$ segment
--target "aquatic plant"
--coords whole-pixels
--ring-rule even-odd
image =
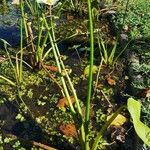
[[[108,45],[102,38],[100,34],[97,38],[98,40],[98,44],[101,57],[104,63],[109,66],[112,67],[114,66],[118,59],[123,53],[127,48],[131,42],[131,40],[127,42],[127,43],[120,51],[119,50],[121,48],[118,48],[118,39],[114,39],[116,40],[112,43],[112,46],[109,46],[112,48],[108,48]],[[118,54],[118,50],[119,51],[119,52]]]
[[[74,131],[74,135],[78,134],[80,142],[81,149],[86,150],[90,149],[95,150],[98,148],[98,144],[102,141],[102,138],[108,127],[111,123],[125,107],[125,106],[120,107],[110,118],[101,128],[100,132],[96,136],[96,137],[93,141],[92,145],[90,145],[90,134],[91,130],[90,125],[91,120],[90,117],[91,101],[93,97],[92,93],[93,81],[93,73],[97,72],[97,68],[94,64],[94,48],[93,19],[91,6],[91,2],[92,1],[88,0],[89,30],[90,52],[90,56],[89,63],[85,71],[88,77],[88,86],[86,104],[86,108],[85,115],[82,111],[82,106],[79,101],[77,93],[72,81],[69,75],[69,71],[64,64],[62,57],[59,50],[55,36],[55,24],[54,19],[50,12],[47,17],[44,11],[41,10],[39,4],[35,3],[36,11],[40,10],[37,14],[38,14],[38,27],[37,42],[38,43],[34,44],[31,25],[32,22],[27,22],[25,18],[24,7],[24,3],[25,2],[21,1],[21,13],[22,11],[21,27],[20,28],[21,32],[20,55],[20,61],[16,55],[16,65],[12,64],[11,59],[8,54],[9,59],[11,64],[14,69],[14,72],[16,76],[16,83],[13,82],[5,77],[0,75],[0,77],[12,85],[16,86],[19,98],[21,99],[22,103],[25,103],[22,99],[22,94],[20,90],[20,86],[23,80],[23,64],[22,66],[24,53],[23,48],[23,26],[26,32],[26,37],[30,36],[31,39],[27,39],[27,43],[28,45],[30,40],[32,50],[31,57],[31,64],[35,67],[38,65],[39,68],[44,68],[43,61],[46,56],[48,56],[49,52],[53,53],[58,70],[58,77],[60,80],[62,85],[61,90],[62,95],[67,101],[64,105],[67,103],[67,106],[69,106],[70,110],[75,126],[71,124],[67,125],[77,131],[77,133]],[[101,38],[99,44],[102,49],[101,53],[102,59],[100,67],[103,61],[107,64],[113,65],[117,58],[121,55],[124,50],[116,57],[115,56],[117,45],[117,40],[109,56],[106,46],[104,42]],[[41,124],[43,120],[47,120],[46,116],[41,116],[38,118],[34,118],[34,115],[32,115],[32,111],[29,110],[32,116],[37,122],[37,123]],[[133,105],[132,103],[130,107],[128,104],[128,108],[131,114],[132,118],[136,117],[134,116],[135,110],[132,109]],[[46,102],[41,100],[39,95],[37,102],[38,106],[42,106],[46,104]],[[55,2],[43,0],[45,1],[39,0],[38,3],[42,3],[50,5],[54,4]],[[30,88],[27,93],[27,98],[32,99],[33,97],[33,92]],[[45,48],[44,44],[45,45],[49,39],[51,47],[44,53]],[[134,123],[140,123],[139,118],[135,118],[133,122],[137,131],[137,125]],[[20,115],[15,117],[21,120],[25,119]],[[56,113],[56,120],[60,120]],[[42,39],[42,35],[45,35],[44,40]],[[144,134],[144,139],[143,141],[147,140]],[[43,99],[47,100],[47,97],[43,97]],[[148,138],[150,133],[147,132]],[[8,53],[7,50],[6,48],[6,53]],[[32,8],[35,8],[33,5]],[[61,129],[65,126],[61,127]],[[138,121],[135,120],[138,119]],[[143,125],[140,126],[143,127]],[[99,71],[100,73],[100,68]],[[115,83],[110,83],[113,84]]]

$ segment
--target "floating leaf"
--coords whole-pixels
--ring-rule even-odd
[[[87,77],[89,76],[89,72],[90,66],[88,65],[84,70],[84,76]],[[92,70],[93,74],[95,74],[96,73],[98,69],[96,65],[93,65]]]
[[[126,117],[122,116],[124,115],[118,114],[116,118],[112,121],[110,125],[118,126],[122,126],[127,120]],[[113,114],[109,116],[107,118],[108,121],[112,116]]]
[[[137,134],[143,141],[143,142],[149,146],[150,146],[150,128],[140,121],[141,105],[141,103],[137,101],[132,98],[129,98],[128,100],[127,107],[131,116],[133,120],[133,122],[134,128]]]
[[[60,99],[56,107],[63,108],[68,106],[69,105],[66,97],[65,97],[61,99]],[[75,102],[74,97],[72,96],[69,98],[71,99],[71,103],[74,104]]]
[[[68,124],[66,125],[60,125],[59,129],[62,133],[68,137],[76,137],[77,136],[77,132],[74,124]]]

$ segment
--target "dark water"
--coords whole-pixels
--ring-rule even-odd
[[[1,9],[4,7],[1,5],[0,16],[0,38],[6,40],[10,45],[14,46],[19,44],[20,38],[20,30],[19,28],[20,24],[19,17],[20,19],[20,14],[19,9],[17,9],[13,4],[12,6],[11,1],[9,1],[5,7],[5,9]],[[2,47],[3,43],[0,43],[0,47]]]

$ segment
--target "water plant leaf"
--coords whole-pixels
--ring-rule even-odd
[[[116,118],[112,121],[110,125],[121,126],[127,121],[127,118],[120,114],[118,114]],[[112,116],[114,114],[110,115],[107,117],[107,120],[109,120]]]
[[[0,38],[0,41],[4,44],[4,48],[7,49],[7,46],[12,46],[4,39]]]
[[[16,86],[16,84],[14,82],[7,78],[1,75],[0,74],[0,78],[6,81],[10,84],[14,86]]]
[[[141,105],[141,103],[132,98],[129,98],[127,103],[127,107],[131,116],[133,120],[133,122],[134,128],[137,134],[143,141],[143,142],[149,146],[150,146],[150,128],[146,125],[140,121]]]
[[[84,70],[84,76],[87,77],[89,76],[89,72],[90,66],[88,65]],[[98,69],[96,65],[93,65],[92,70],[93,74],[95,74],[96,73]]]
[[[70,137],[76,137],[77,135],[77,131],[75,125],[70,123],[70,124],[63,125],[65,124],[60,125],[59,129],[65,136]]]

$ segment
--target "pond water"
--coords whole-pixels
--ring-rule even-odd
[[[11,1],[9,1],[5,6],[1,4],[0,5],[0,38],[6,40],[10,45],[14,46],[18,44],[19,44],[20,34],[19,23],[20,25],[19,17],[20,19],[20,13],[18,9],[13,5],[12,6]],[[2,47],[2,43],[0,43],[0,47]]]

